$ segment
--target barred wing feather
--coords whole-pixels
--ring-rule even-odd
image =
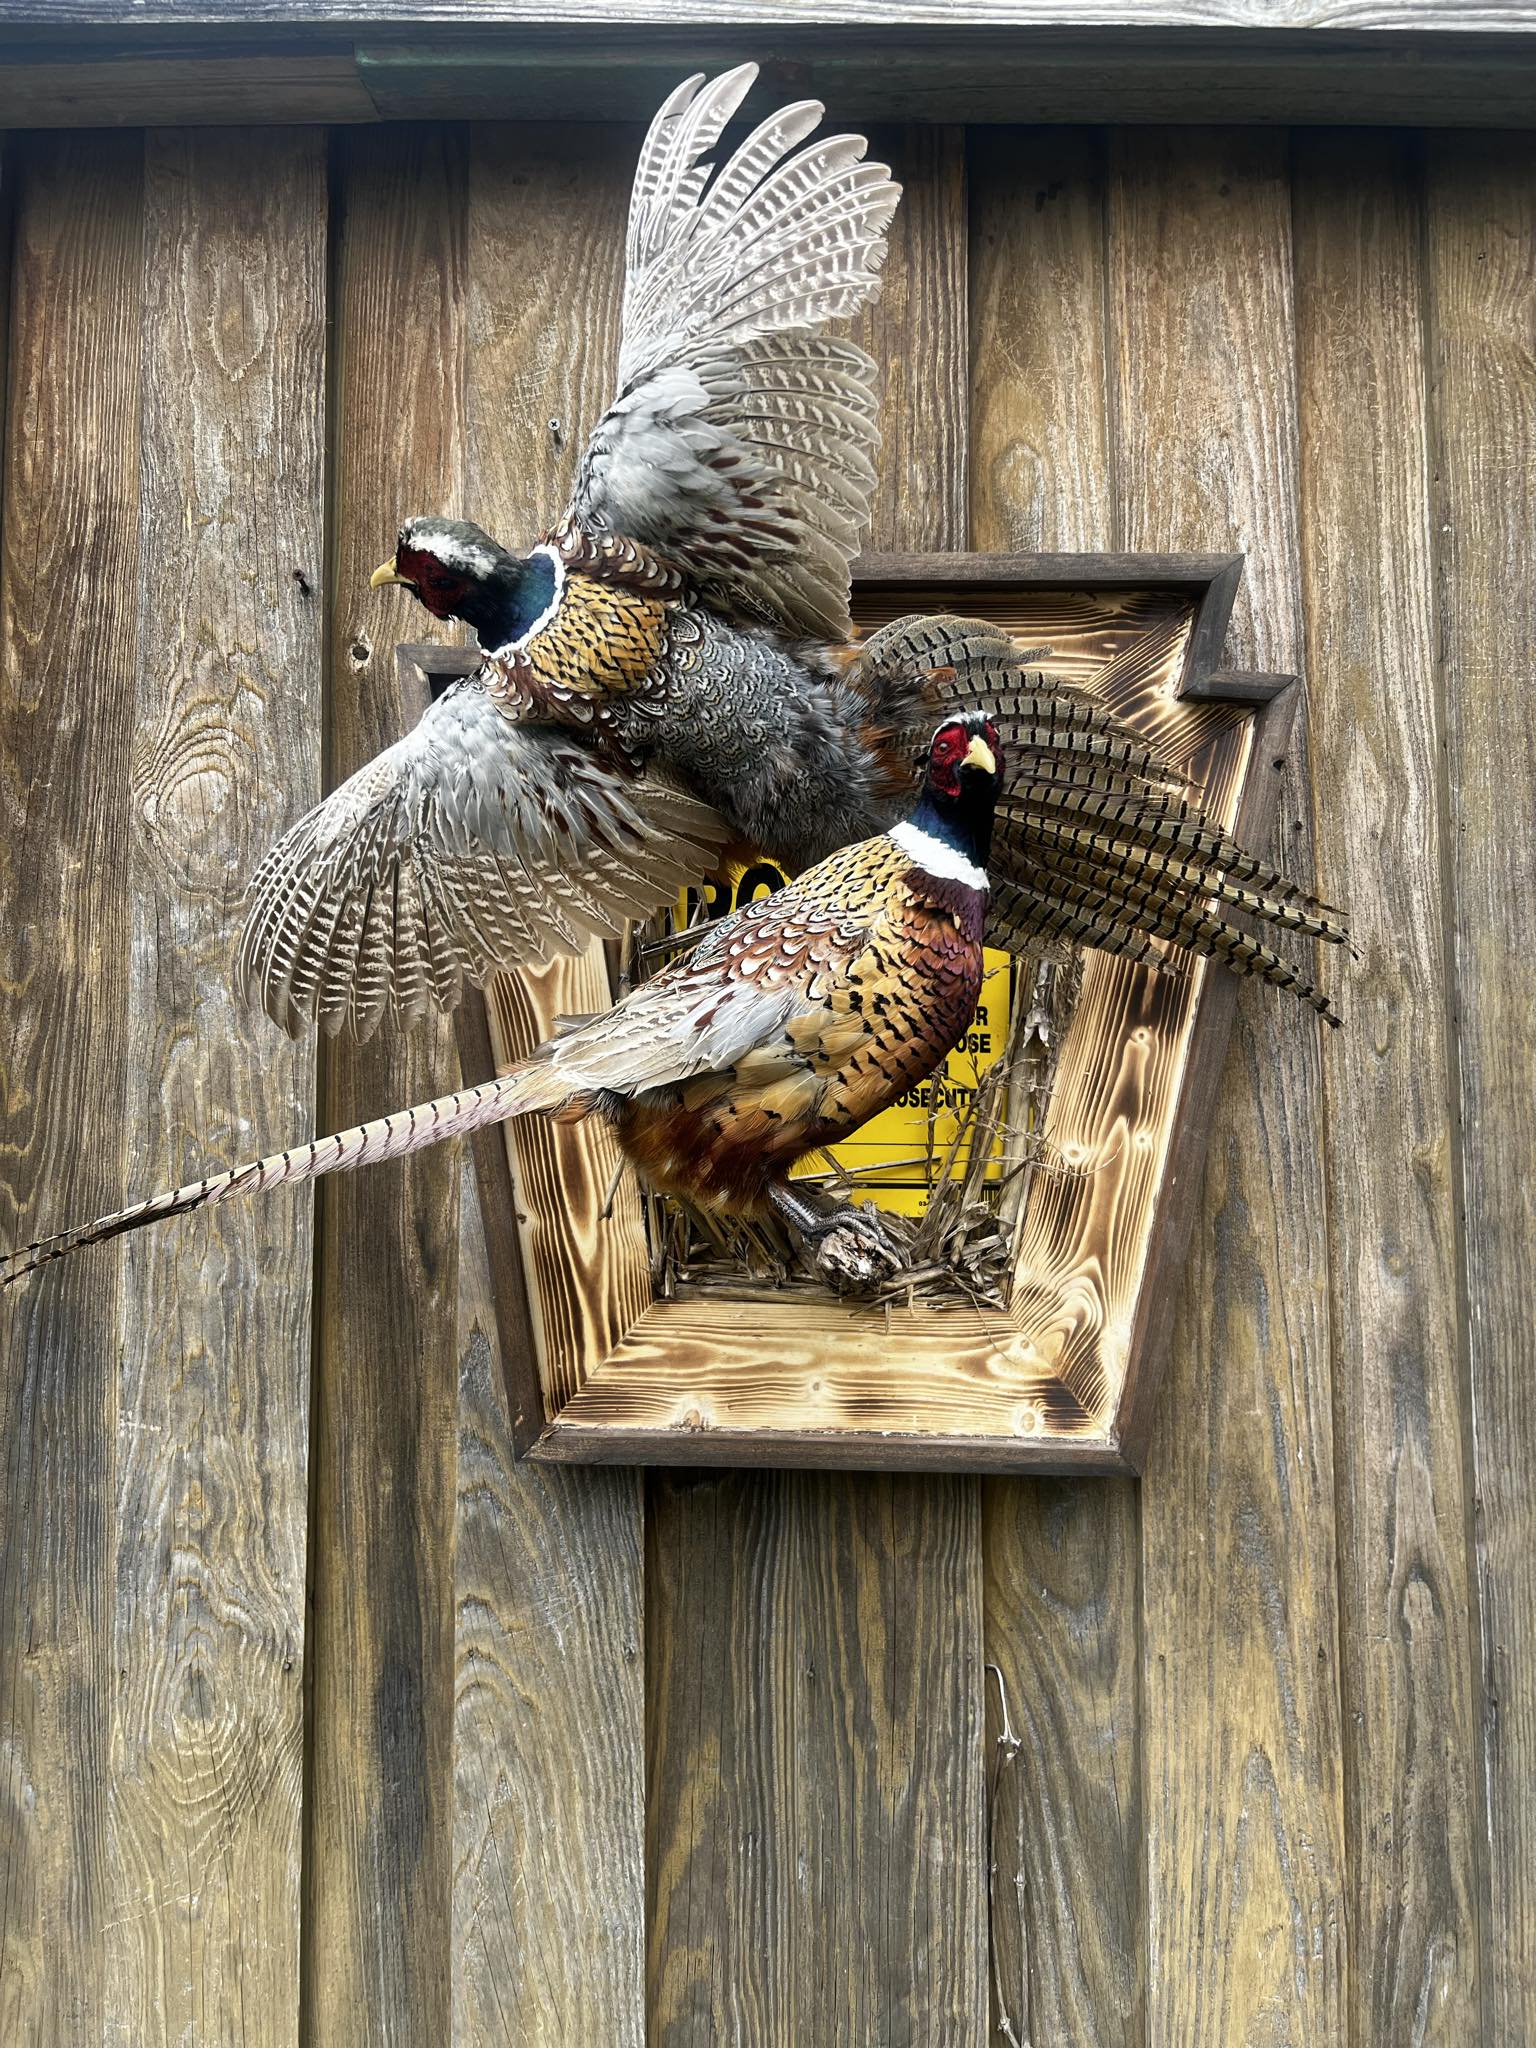
[[[865,530],[878,441],[875,365],[861,348],[818,332],[826,323],[853,315],[876,295],[898,191],[886,166],[865,162],[866,142],[856,135],[809,140],[824,110],[809,100],[781,109],[759,125],[717,172],[704,158],[749,90],[757,70],[746,64],[714,80],[689,79],[662,105],[642,150],[630,211],[619,395],[591,437],[566,519],[585,532],[621,532],[651,547],[686,573],[710,603],[727,616],[836,639],[848,632],[848,567]]]
[[[808,872],[818,885],[812,895],[805,876],[768,899],[748,903],[709,927],[692,952],[632,991],[612,1010],[561,1029],[535,1058],[548,1068],[548,1103],[612,1091],[627,1097],[729,1070],[750,1059],[760,1080],[775,1063],[794,1065],[801,1057],[786,1033],[791,1023],[825,1009],[829,987],[866,945],[872,925],[885,913],[884,899],[857,892],[847,902],[840,899],[829,862]],[[857,872],[861,854],[869,864],[868,842],[837,857],[840,872]]]
[[[679,888],[708,870],[729,833],[711,809],[656,776],[622,777],[570,734],[513,723],[473,677],[442,695],[410,733],[343,784],[279,840],[257,872],[238,962],[237,985],[290,1032],[307,1020],[366,1039],[387,1012],[402,1022],[457,1003],[464,977],[582,949],[594,934],[609,934],[675,900]]]

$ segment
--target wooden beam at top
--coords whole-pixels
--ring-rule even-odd
[[[815,94],[834,120],[963,123],[1243,123],[1527,127],[1536,123],[1536,12],[1520,1],[1431,7],[1428,0],[1276,0],[1219,0],[1131,9],[1121,0],[1099,0],[1096,25],[1045,0],[1004,0],[984,17],[974,0],[936,0],[874,13],[865,0],[831,0],[813,16],[792,0],[769,11],[756,0],[679,0],[664,12],[653,0],[616,0],[600,9],[604,34],[592,36],[595,1],[370,0],[365,26],[356,1],[189,0],[195,13],[154,0],[130,11],[114,0],[6,0],[0,40],[0,126],[37,127],[451,119],[645,120],[681,75],[755,58],[765,70],[759,93]]]
[[[320,47],[273,46],[271,39],[241,38],[238,46],[223,38],[198,48],[82,50],[15,47],[0,33],[0,127],[82,129],[113,127],[332,124],[378,121],[382,117],[362,78],[352,44],[333,40]]]
[[[594,23],[709,28],[738,25],[757,27],[852,26],[888,28],[923,25],[949,30],[970,25],[1104,31],[1118,29],[1226,29],[1250,36],[1276,28],[1314,35],[1416,31],[1457,35],[1489,31],[1536,32],[1527,0],[1089,0],[843,0],[7,0],[6,17],[10,22],[60,25],[221,24],[247,29],[254,24],[335,26]]]

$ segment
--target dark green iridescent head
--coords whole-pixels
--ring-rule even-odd
[[[522,640],[550,609],[558,595],[562,573],[554,556],[541,549],[525,557],[514,556],[474,523],[429,515],[410,518],[401,528],[393,558],[373,573],[372,584],[400,583],[408,587],[435,617],[462,619],[472,627],[483,649],[491,653]]]

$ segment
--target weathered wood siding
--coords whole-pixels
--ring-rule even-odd
[[[1353,908],[1360,960],[1322,963],[1349,1024],[1333,1037],[1266,991],[1243,992],[1147,1477],[1136,1483],[780,1475],[669,1476],[513,1467],[473,1183],[454,1154],[307,1191],[87,1254],[4,1300],[0,1348],[0,2039],[6,2043],[657,2044],[1452,2044],[1536,2041],[1536,1344],[1531,1303],[1536,725],[1536,167],[1523,137],[935,128],[881,136],[907,186],[886,296],[868,331],[889,370],[876,547],[1247,550],[1230,660],[1305,673],[1308,702],[1282,799],[1284,856]],[[435,1089],[454,1068],[451,1032],[358,1050],[282,1044],[227,995],[241,878],[282,823],[401,728],[394,645],[423,627],[404,595],[364,587],[404,512],[459,508],[518,538],[555,510],[613,358],[630,130],[410,127],[18,136],[9,143],[0,286],[8,294],[0,625],[0,1238],[14,1242],[151,1186]]]

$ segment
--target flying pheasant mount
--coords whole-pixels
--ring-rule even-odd
[[[1009,1120],[1010,1155],[1045,1161],[1023,1175],[1007,1208],[1006,1308],[958,1292],[909,1302],[841,1300],[805,1279],[778,1286],[726,1256],[705,1281],[668,1274],[657,1254],[656,1205],[619,1166],[610,1134],[595,1122],[567,1128],[532,1119],[481,1131],[474,1141],[517,1452],[536,1461],[1136,1472],[1145,1450],[1237,982],[1203,961],[1173,972],[1089,953],[1081,996],[1057,1052],[1054,1082],[1030,1132]],[[1269,827],[1295,698],[1293,678],[1223,671],[1219,660],[1243,565],[1241,556],[988,556],[864,557],[854,572],[854,618],[866,633],[902,613],[950,609],[993,620],[1181,762],[1211,815],[1252,845]],[[547,1034],[555,1015],[605,1007],[616,985],[621,948],[596,942],[584,959],[497,976],[457,1011],[466,1082],[505,1069]],[[439,693],[475,660],[463,648],[410,643],[398,658],[423,692]]]
[[[288,827],[254,875],[234,983],[288,1031],[406,1028],[490,977],[491,1009],[462,1018],[468,1068],[497,1077],[161,1190],[0,1257],[0,1288],[126,1233],[319,1176],[368,1167],[513,1119],[510,1149],[482,1148],[518,1444],[538,1457],[1134,1467],[1165,1327],[1232,975],[1261,979],[1336,1026],[1333,1002],[1271,933],[1347,944],[1345,919],[1253,849],[1287,715],[1278,680],[1212,675],[1241,565],[1235,558],[945,558],[867,565],[856,630],[849,570],[868,526],[879,436],[876,362],[831,331],[876,295],[900,188],[858,135],[816,136],[824,109],[808,99],[770,113],[718,164],[708,158],[757,76],[744,66],[678,84],[646,132],[631,198],[617,395],[588,438],[564,514],[524,557],[463,516],[408,516],[373,585],[403,584],[434,617],[469,622],[485,653],[399,738]],[[884,1144],[888,1115],[964,1090],[940,1062],[979,1039],[988,950],[1068,965],[1092,954],[1047,1096],[1046,1059],[978,1076],[974,1100],[1009,1082],[1001,1180],[988,1190],[986,1145],[970,1146],[959,1258],[946,1147],[906,1140],[932,1179],[921,1236],[900,1247],[872,1208],[828,1205],[795,1176],[819,1145]],[[765,903],[748,903],[614,999],[611,952],[748,847],[793,878]],[[744,1316],[739,1227],[783,1221],[821,1280],[899,1283],[904,1298],[879,1304],[788,1285]],[[712,1268],[673,1227],[645,1229],[635,1179],[614,1173],[617,1147],[649,1189],[727,1223]]]

